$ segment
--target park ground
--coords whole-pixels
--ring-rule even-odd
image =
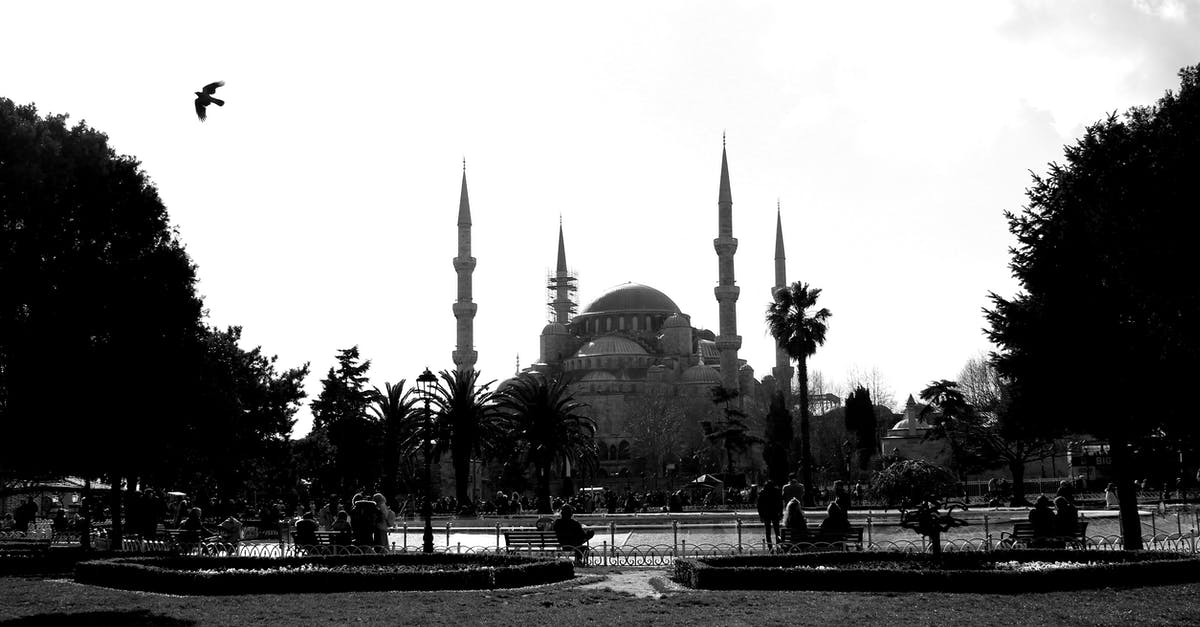
[[[514,625],[521,624],[706,625],[850,624],[1067,625],[1200,625],[1200,584],[1119,588],[1023,595],[924,593],[839,593],[835,592],[693,591],[674,584],[664,569],[580,569],[574,582],[513,590],[446,592],[389,592],[213,597],[186,597],[116,590],[77,584],[67,579],[0,577],[0,625],[59,625],[325,624]]]

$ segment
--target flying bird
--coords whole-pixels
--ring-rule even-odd
[[[224,81],[219,81],[208,84],[204,87],[202,91],[194,92],[196,96],[195,105],[196,114],[201,122],[206,121],[206,107],[211,103],[222,107],[225,103],[223,100],[213,97],[216,89],[224,85]]]

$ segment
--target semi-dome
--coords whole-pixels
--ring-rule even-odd
[[[579,315],[616,312],[626,312],[649,313],[654,312],[670,314],[680,313],[680,309],[667,295],[656,289],[645,285],[634,283],[626,283],[610,289],[587,305]]]
[[[713,368],[705,364],[701,363],[685,370],[682,375],[682,382],[689,384],[721,384],[721,379],[719,373]]]
[[[611,373],[606,371],[593,371],[584,375],[580,380],[582,382],[603,382],[618,381],[617,377]]]
[[[896,432],[909,431],[910,425],[914,428],[920,430],[928,430],[932,426],[915,417],[906,417],[895,424],[889,431]]]
[[[663,326],[666,328],[686,328],[690,327],[690,321],[683,314],[676,313],[667,318]]]
[[[561,323],[555,322],[551,322],[544,327],[542,331],[542,335],[568,335],[569,333],[568,328]]]
[[[575,357],[589,357],[615,355],[648,355],[647,351],[636,342],[627,338],[609,335],[597,338],[587,343],[577,351]]]

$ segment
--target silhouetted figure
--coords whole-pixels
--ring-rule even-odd
[[[1054,537],[1056,533],[1055,517],[1054,512],[1051,508],[1051,503],[1048,497],[1041,495],[1037,500],[1034,507],[1028,514],[1028,520],[1032,524],[1034,536],[1031,546],[1037,548],[1052,548],[1055,544]]]
[[[768,547],[772,546],[774,541],[778,539],[783,506],[782,493],[769,478],[764,483],[762,489],[758,494],[756,504],[759,517],[764,526],[765,541]]]
[[[1059,496],[1055,499],[1054,503],[1056,510],[1054,517],[1054,524],[1057,535],[1064,537],[1073,537],[1076,532],[1079,519],[1077,509],[1067,498]]]
[[[560,518],[551,522],[551,527],[554,532],[561,548],[572,548],[575,552],[575,558],[578,563],[586,561],[588,548],[587,543],[594,535],[594,531],[584,529],[580,523],[573,518],[574,509],[568,505],[564,505],[560,511]]]
[[[807,537],[808,531],[801,501],[797,498],[791,498],[786,504],[783,520],[783,529],[789,530],[793,542]]]
[[[204,87],[202,91],[194,92],[197,97],[195,101],[195,109],[198,117],[201,122],[206,121],[206,107],[210,104],[215,104],[222,107],[225,103],[223,100],[212,97],[216,89],[224,85],[224,81],[219,81],[208,84]]]
[[[820,525],[820,531],[824,532],[831,531],[844,531],[849,529],[850,525],[848,517],[848,512],[843,508],[835,500],[830,502],[827,508],[827,515]]]

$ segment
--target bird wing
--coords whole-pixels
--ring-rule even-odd
[[[195,107],[196,113],[200,121],[205,121],[206,117],[206,106],[198,97],[195,101]]]
[[[225,85],[224,81],[218,81],[209,84],[205,86],[202,90],[204,94],[209,95],[215,93],[216,89]]]

